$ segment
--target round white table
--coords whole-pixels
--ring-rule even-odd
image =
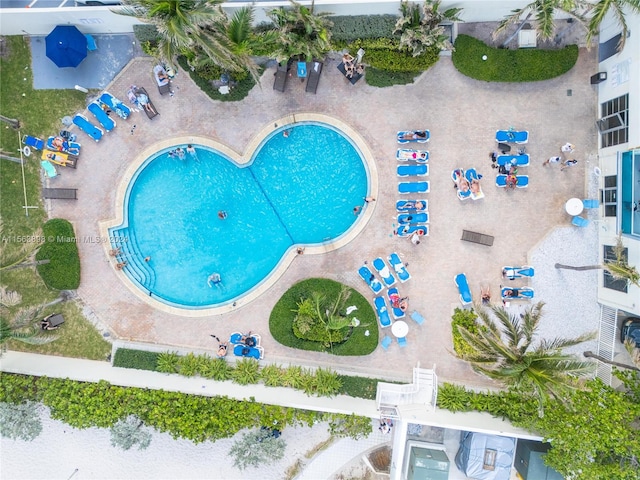
[[[393,335],[398,338],[402,338],[406,336],[408,334],[409,328],[408,324],[405,322],[401,320],[397,320],[393,322],[391,329]]]
[[[565,209],[568,214],[573,216],[581,214],[584,208],[583,201],[578,198],[572,198],[567,201],[565,205]]]

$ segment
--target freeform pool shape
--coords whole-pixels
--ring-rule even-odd
[[[123,224],[110,230],[109,237],[124,240],[118,244],[126,255],[124,273],[147,294],[169,305],[190,309],[210,308],[237,300],[262,282],[272,273],[287,251],[293,247],[326,244],[345,234],[358,218],[353,213],[354,206],[362,204],[368,190],[367,171],[359,151],[345,134],[326,124],[300,123],[273,131],[260,145],[249,163],[240,166],[216,150],[196,144],[196,157],[187,154],[183,160],[169,155],[169,151],[182,145],[164,149],[152,156],[140,166],[129,185],[124,203]],[[206,280],[213,272],[220,275],[222,284],[210,286]],[[218,215],[222,210],[227,217],[221,220]]]

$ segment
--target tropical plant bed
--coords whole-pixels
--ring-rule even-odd
[[[353,289],[346,287],[349,295],[344,305],[356,308],[349,317],[357,317],[359,325],[345,327],[350,330],[348,338],[338,343],[331,343],[300,338],[299,327],[297,336],[294,330],[294,324],[299,314],[300,305],[313,303],[318,296],[322,297],[320,313],[324,314],[327,309],[331,309],[343,289],[343,285],[338,282],[326,279],[312,278],[298,283],[290,288],[281,298],[272,310],[269,321],[270,333],[277,341],[286,346],[303,350],[322,351],[337,355],[350,356],[368,355],[374,351],[378,344],[378,326],[374,311],[366,298]],[[316,318],[316,325],[326,321],[326,328],[330,328],[331,320]],[[336,316],[343,316],[344,312],[340,307]]]
[[[545,80],[557,77],[567,72],[573,68],[578,58],[578,47],[574,45],[569,45],[559,50],[521,49],[514,50],[493,48],[481,41],[467,35],[459,35],[454,44],[455,49],[452,55],[453,65],[464,75],[479,80],[497,82],[528,82]]]

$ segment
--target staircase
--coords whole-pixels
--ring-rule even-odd
[[[151,292],[155,285],[155,273],[143,259],[144,259],[137,242],[136,238],[131,229],[126,228],[110,229],[110,237],[115,238],[127,239],[113,246],[113,248],[120,248],[121,254],[116,257],[119,262],[127,262],[123,270],[133,282],[137,284],[145,290]]]
[[[402,385],[379,382],[377,386],[376,400],[378,409],[385,417],[398,418],[397,407],[400,405],[411,405],[424,406],[430,410],[434,410],[436,405],[437,397],[437,376],[435,373],[435,364],[433,369],[421,369],[419,365],[413,369],[413,383]]]

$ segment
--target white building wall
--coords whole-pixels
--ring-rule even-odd
[[[84,33],[99,34],[131,33],[134,25],[139,22],[133,18],[115,14],[111,11],[111,7],[64,7],[60,8],[15,9],[3,8],[0,13],[0,32],[4,35],[46,35],[57,25],[77,25]],[[512,0],[472,0],[456,1],[444,0],[441,9],[457,7],[464,8],[460,16],[467,22],[475,22],[498,21],[515,9],[523,6],[527,2]],[[329,12],[335,15],[357,15],[398,14],[400,1],[376,0],[315,0],[315,12]],[[265,11],[281,6],[290,5],[288,1],[255,2],[226,2],[223,9],[229,13],[242,6],[252,5],[256,7],[255,23],[266,21]],[[311,5],[310,1],[304,0],[300,3]]]
[[[599,72],[607,72],[607,80],[598,85],[598,102],[596,113],[596,118],[600,117],[600,104],[625,94],[629,94],[629,142],[612,147],[599,149],[599,165],[601,169],[600,187],[603,188],[603,177],[607,175],[617,175],[618,169],[619,153],[635,149],[640,151],[640,15],[632,15],[627,13],[626,18],[628,28],[631,34],[623,51],[599,63]],[[600,274],[598,293],[599,303],[635,314],[640,315],[640,288],[631,285],[627,294],[603,287],[603,278]],[[613,217],[602,217],[600,221],[599,236],[600,259],[603,254],[603,245],[616,245],[618,230],[617,219]],[[629,236],[623,236],[623,242],[628,250],[628,263],[640,269],[640,239]],[[600,43],[610,39],[621,33],[620,27],[613,17],[608,16],[603,23],[600,34]],[[628,72],[628,78],[621,82],[619,72]]]

